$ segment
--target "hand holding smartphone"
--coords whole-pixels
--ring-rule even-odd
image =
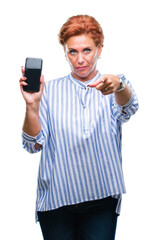
[[[38,92],[40,89],[40,79],[42,71],[42,67],[43,61],[41,58],[26,58],[25,67],[25,75],[23,75],[27,78],[26,81],[27,85],[25,86],[23,86],[23,90],[29,92]]]

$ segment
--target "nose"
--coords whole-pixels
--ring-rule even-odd
[[[82,65],[84,63],[84,59],[81,52],[80,54],[79,52],[78,56],[78,60],[77,58],[78,64]]]

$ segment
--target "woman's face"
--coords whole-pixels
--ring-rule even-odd
[[[96,46],[93,39],[89,36],[84,34],[84,35],[73,36],[68,39],[65,46],[65,53],[68,61],[71,67],[72,73],[73,76],[77,79],[81,81],[85,81],[89,80],[95,76],[97,72],[96,67],[98,57],[101,53],[102,46],[96,47]]]

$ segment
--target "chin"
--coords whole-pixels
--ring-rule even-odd
[[[75,75],[81,78],[85,78],[90,77],[88,76],[92,73],[90,72],[86,73],[82,72],[84,73],[74,72]]]

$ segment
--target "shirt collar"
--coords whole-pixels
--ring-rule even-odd
[[[95,77],[87,81],[83,82],[80,81],[72,76],[72,73],[69,74],[69,79],[75,83],[77,85],[83,88],[87,87],[87,86],[97,80],[97,79],[102,75],[98,72]]]

